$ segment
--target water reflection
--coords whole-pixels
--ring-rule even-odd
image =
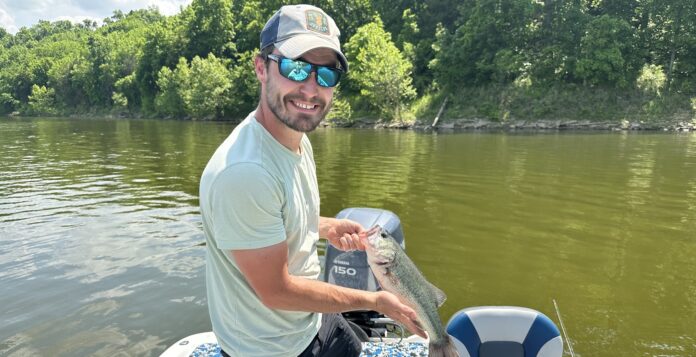
[[[686,215],[682,216],[681,221],[687,225],[690,221],[695,229],[696,227],[696,178],[692,178],[687,184],[688,188],[686,194],[688,198],[687,203],[689,209],[685,211]],[[694,164],[693,159],[696,158],[696,136],[692,135],[686,139],[686,157],[693,160],[685,160],[683,164],[683,171],[696,171],[696,164]]]
[[[186,324],[168,317],[182,305],[196,306],[200,316],[192,319],[206,325],[204,290],[201,277],[204,263],[203,251],[195,245],[202,241],[195,184],[201,169],[198,155],[208,156],[211,152],[188,148],[185,137],[194,135],[196,127],[189,125],[163,125],[146,121],[85,121],[51,120],[2,121],[1,150],[15,154],[5,156],[0,164],[0,232],[4,248],[0,253],[0,280],[6,293],[3,299],[3,322],[0,331],[0,355],[156,355],[175,332],[170,329]],[[211,131],[208,136],[214,139],[225,132]],[[185,294],[175,286],[186,286]]]

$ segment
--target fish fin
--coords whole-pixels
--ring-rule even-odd
[[[449,337],[446,340],[435,343],[431,342],[428,349],[430,357],[458,357],[460,356],[456,348]]]
[[[437,305],[438,308],[442,306],[446,300],[446,294],[440,289],[431,283],[428,282],[432,291],[435,296]]]

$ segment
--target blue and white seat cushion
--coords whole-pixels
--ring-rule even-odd
[[[561,357],[563,353],[563,343],[558,329],[552,321],[545,315],[535,310],[521,307],[503,306],[489,306],[463,309],[453,315],[447,325],[447,331],[452,337],[461,357]]]

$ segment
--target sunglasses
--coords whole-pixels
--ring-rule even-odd
[[[295,82],[304,82],[309,78],[312,71],[316,73],[316,80],[318,85],[324,87],[333,87],[337,85],[343,72],[341,69],[333,67],[313,64],[300,60],[295,60],[280,56],[271,54],[266,57],[278,63],[279,72],[282,76]]]

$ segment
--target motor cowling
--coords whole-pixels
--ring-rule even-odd
[[[366,253],[362,251],[343,252],[329,244],[326,249],[325,258],[324,281],[335,285],[369,291],[378,291],[380,287],[369,267]],[[336,218],[353,220],[359,223],[368,230],[376,225],[381,226],[383,230],[387,232],[405,249],[405,244],[400,219],[392,212],[387,210],[371,208],[347,208],[337,213]]]

